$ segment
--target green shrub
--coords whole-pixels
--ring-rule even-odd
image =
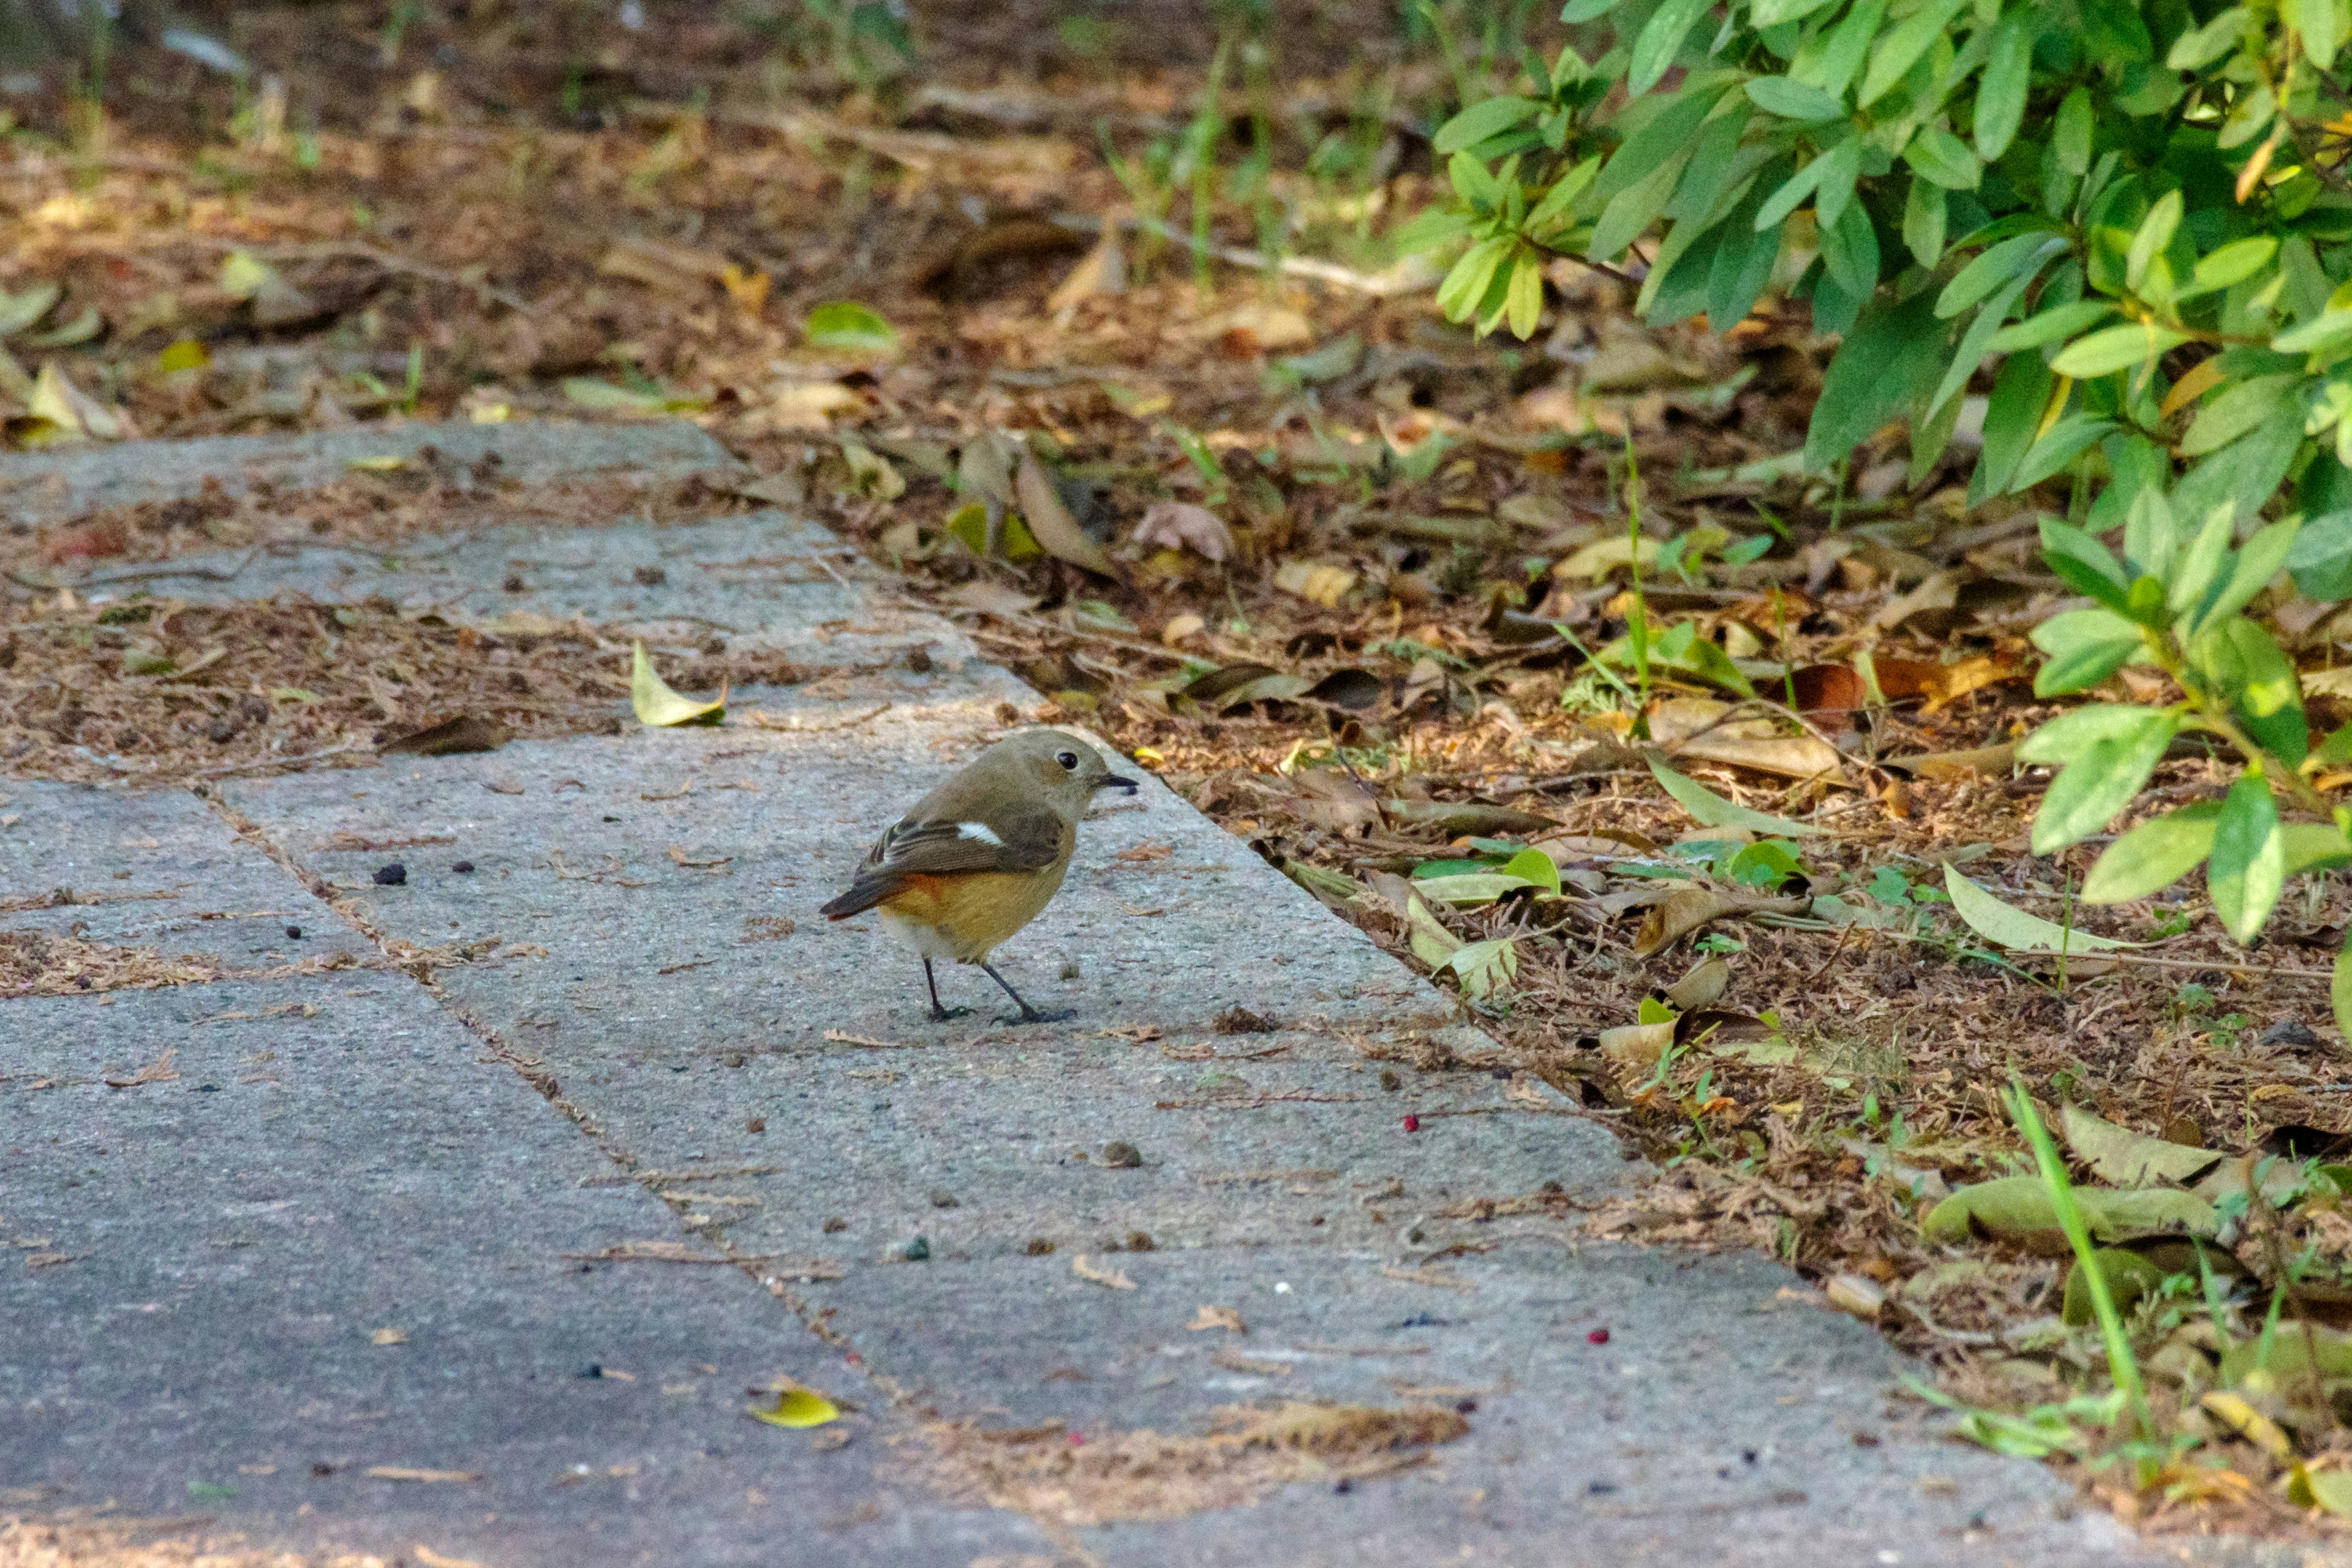
[[[1614,265],[1640,240],[1650,258],[1637,308],[1653,325],[1705,315],[1719,329],[1744,316],[1782,267],[1823,331],[1843,334],[1807,432],[1806,466],[1824,472],[1889,420],[1907,423],[1915,477],[1942,455],[1971,381],[1990,371],[1988,411],[1969,494],[1977,502],[2072,475],[2074,520],[2044,524],[2044,558],[2092,606],[2059,614],[2037,629],[2042,696],[2086,691],[2132,662],[2163,668],[2186,694],[2172,708],[2086,705],[2036,732],[2021,754],[2062,768],[2034,823],[2034,848],[2047,854],[2098,833],[2130,803],[2177,733],[2202,730],[2236,750],[2243,770],[2223,802],[2189,807],[2128,833],[2105,851],[2085,886],[2089,899],[2143,897],[2205,864],[2215,913],[2242,942],[2262,928],[2289,875],[2352,862],[2352,813],[2329,805],[2308,781],[2320,763],[2352,760],[2352,731],[2312,743],[2293,661],[2251,611],[2284,570],[2311,599],[2352,598],[2352,184],[2339,169],[2352,139],[2352,7],[2344,0],[2290,0],[2223,7],[2204,0],[1570,0],[1571,44],[1525,93],[1470,103],[1436,133],[1455,199],[1411,226],[1410,248],[1460,247],[1438,297],[1452,320],[1531,333],[1548,252]],[[2352,1033],[2352,954],[2338,962],[2338,1017]],[[2321,823],[2281,822],[2280,796]]]

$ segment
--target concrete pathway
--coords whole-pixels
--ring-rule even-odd
[[[781,1562],[1047,1568],[1054,1564],[2053,1564],[2165,1562],[2043,1470],[1949,1442],[1889,1395],[1899,1364],[1872,1331],[1815,1306],[1767,1260],[1581,1242],[1565,1219],[1453,1217],[1476,1198],[1603,1194],[1643,1174],[1549,1089],[1510,1075],[1442,996],[1154,782],[1088,822],[1063,897],[1001,956],[1024,992],[1077,1010],[1062,1026],[1000,1026],[983,978],[943,976],[974,1017],[931,1025],[916,968],[865,920],[832,927],[814,912],[902,806],[1039,700],[944,622],[889,604],[876,575],[821,529],[765,512],[660,528],[508,531],[420,545],[390,567],[296,550],[227,582],[156,579],[158,594],[389,597],[460,619],[530,612],[625,626],[700,616],[810,668],[802,685],[739,693],[728,727],[515,743],[495,753],[216,784],[204,798],[1,780],[0,899],[71,888],[76,902],[0,916],[0,937],[26,932],[204,958],[206,983],[0,1003],[0,1510],[55,1521],[100,1507],[257,1549],[493,1564]],[[1190,1510],[1141,1519],[1114,1457],[1282,1400],[1458,1412],[1467,1432],[1389,1468],[1192,1442],[1160,1454],[1150,1494]],[[0,497],[37,485],[46,516],[240,475],[248,455],[293,475],[339,469],[355,436],[0,459]],[[368,432],[464,455],[525,441],[534,483],[611,465],[724,467],[707,437],[676,426]],[[805,1382],[853,1408],[834,1426],[782,1431],[743,1414],[777,1380]],[[1219,1033],[1236,1005],[1273,1020],[1274,1033]]]

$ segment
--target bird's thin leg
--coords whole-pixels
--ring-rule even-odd
[[[980,967],[1004,990],[1020,1009],[1018,1021],[1029,1023],[1042,1023],[1061,1021],[1072,1016],[1068,1011],[1052,1014],[1043,1013],[1032,1007],[991,964],[982,961]]]
[[[931,958],[925,957],[922,961],[930,998],[931,1015],[934,1021],[947,1022],[950,1016],[941,1005],[938,994]]]

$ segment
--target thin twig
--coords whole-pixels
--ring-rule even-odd
[[[1401,297],[1433,288],[1443,274],[1412,257],[1379,273],[1370,273],[1311,258],[1271,257],[1261,251],[1202,242],[1160,220],[1129,215],[1111,221],[1078,214],[1055,214],[1050,222],[1077,233],[1099,234],[1109,222],[1122,229],[1149,235],[1181,246],[1198,255],[1258,272],[1271,268],[1282,275],[1322,283],[1380,299]]]
[[[302,765],[344,754],[373,753],[374,747],[362,744],[349,743],[309,753],[258,757],[241,763],[223,764],[184,772],[157,767],[135,773],[107,763],[93,754],[92,759],[123,775],[100,787],[111,788],[136,781],[175,780],[220,776],[273,767]]]
[[[220,251],[244,250],[259,259],[268,262],[344,258],[362,260],[389,272],[408,275],[452,288],[466,289],[526,317],[538,315],[538,308],[524,298],[484,281],[467,279],[450,270],[368,245],[346,241],[328,241],[258,247],[209,237],[190,236],[178,242]]]

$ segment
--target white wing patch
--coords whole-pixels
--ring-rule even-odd
[[[994,847],[1003,847],[1004,843],[998,834],[985,824],[977,822],[964,822],[958,825],[958,837],[981,841]]]

